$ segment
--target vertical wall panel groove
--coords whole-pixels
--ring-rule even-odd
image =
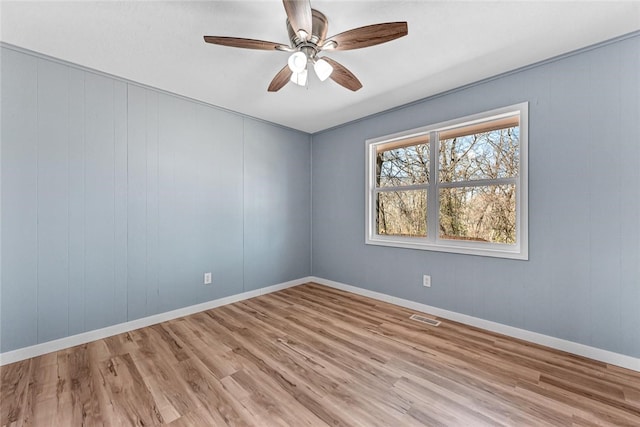
[[[621,180],[620,185],[621,196],[619,210],[625,212],[621,217],[620,223],[622,238],[620,243],[621,263],[621,305],[620,309],[621,351],[625,354],[633,354],[640,355],[640,292],[640,228],[638,224],[640,216],[640,203],[627,203],[628,199],[636,198],[640,187],[640,145],[637,140],[640,133],[640,78],[640,49],[635,49],[631,42],[631,48],[621,47],[621,54],[618,59],[622,75],[620,79],[620,93],[630,92],[629,96],[637,100],[621,110],[621,129],[629,130],[621,135],[622,140],[619,145],[624,147],[624,158],[630,160],[619,162]],[[624,326],[637,324],[636,330]]]
[[[7,351],[37,343],[37,249],[37,122],[37,59],[17,52],[1,49],[2,81],[2,127],[1,131],[2,143],[1,193],[2,201],[2,258],[1,279],[2,305],[0,309],[1,321],[1,351]]]
[[[128,230],[127,245],[127,316],[129,321],[146,316],[147,310],[146,297],[146,273],[147,267],[146,246],[146,199],[147,195],[146,178],[147,171],[146,166],[146,90],[134,85],[128,84],[128,113],[127,180],[128,196],[127,206]]]
[[[63,337],[68,335],[68,294],[69,290],[68,263],[68,201],[69,197],[68,180],[69,165],[68,160],[69,129],[68,112],[68,90],[69,72],[68,67],[46,61],[38,60],[38,111],[37,115],[38,127],[38,173],[37,190],[38,194],[37,263],[38,287],[38,342],[43,342]]]
[[[115,218],[114,225],[114,283],[115,317],[117,323],[128,321],[127,310],[127,214],[127,122],[127,84],[122,82],[115,82],[114,89],[114,211]]]
[[[85,103],[84,78],[85,72],[71,68],[69,72],[69,171],[68,179],[69,195],[69,289],[68,301],[69,307],[68,318],[70,335],[76,334],[86,331],[84,318],[84,257],[84,224],[84,192],[85,160],[84,137],[84,107]]]
[[[159,313],[158,274],[157,246],[158,242],[157,224],[158,196],[158,125],[158,94],[151,91],[146,91],[146,161],[146,204],[145,208],[146,240],[146,306],[146,315]]]
[[[86,96],[85,113],[86,126],[85,139],[86,154],[85,163],[85,206],[86,218],[85,241],[85,260],[87,272],[85,279],[86,298],[85,303],[85,322],[88,330],[104,327],[115,323],[114,262],[114,240],[115,216],[114,207],[115,189],[114,156],[114,80],[87,73],[85,92]]]

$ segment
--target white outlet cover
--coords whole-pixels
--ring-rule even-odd
[[[431,277],[428,275],[423,275],[423,286],[426,287],[431,287]]]
[[[204,284],[211,284],[212,282],[212,273],[209,272],[204,274]]]

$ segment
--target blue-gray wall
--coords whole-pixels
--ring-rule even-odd
[[[14,49],[1,47],[1,102],[0,351],[7,351],[313,274],[322,277],[640,358],[640,35],[317,134],[306,135]],[[530,123],[529,152],[529,262],[364,245],[364,143],[366,139],[524,101],[529,101]],[[214,286],[202,286],[202,274],[212,270]],[[432,274],[433,288],[421,287],[421,274]]]
[[[548,63],[507,75],[396,110],[313,135],[313,209],[312,214],[313,275],[635,357],[640,355],[640,35]],[[525,101],[529,101],[529,261],[522,261],[365,245],[365,171],[364,144],[367,139]],[[431,274],[433,286],[428,289],[421,286],[422,274]]]
[[[0,351],[3,352],[310,275],[310,136],[279,127],[5,46],[1,48],[1,220]],[[212,271],[214,285],[203,286],[203,272]]]

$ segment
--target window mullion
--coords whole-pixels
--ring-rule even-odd
[[[441,188],[448,188],[471,187],[479,187],[496,185],[509,184],[517,184],[519,178],[515,177],[511,177],[509,178],[483,179],[466,181],[460,181],[441,183],[437,184]]]
[[[414,185],[394,186],[377,187],[373,189],[376,192],[383,192],[402,191],[417,190],[426,189],[430,186],[427,184],[412,184]]]
[[[429,187],[427,191],[427,240],[435,243],[438,227],[438,200],[437,196],[438,188],[438,155],[439,145],[437,132],[433,131],[429,134],[430,159],[429,162]]]

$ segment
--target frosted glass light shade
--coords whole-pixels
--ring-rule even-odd
[[[315,62],[314,67],[315,72],[318,77],[321,81],[325,81],[328,77],[329,78],[333,71],[333,67],[330,63],[323,59],[320,59]]]
[[[301,86],[305,86],[307,81],[307,71],[308,70],[304,69],[300,72],[294,72],[291,76],[290,81],[296,84]]]
[[[294,53],[289,57],[288,61],[288,65],[290,69],[293,73],[299,73],[306,69],[307,63],[307,59],[306,55],[302,52],[299,51]]]

